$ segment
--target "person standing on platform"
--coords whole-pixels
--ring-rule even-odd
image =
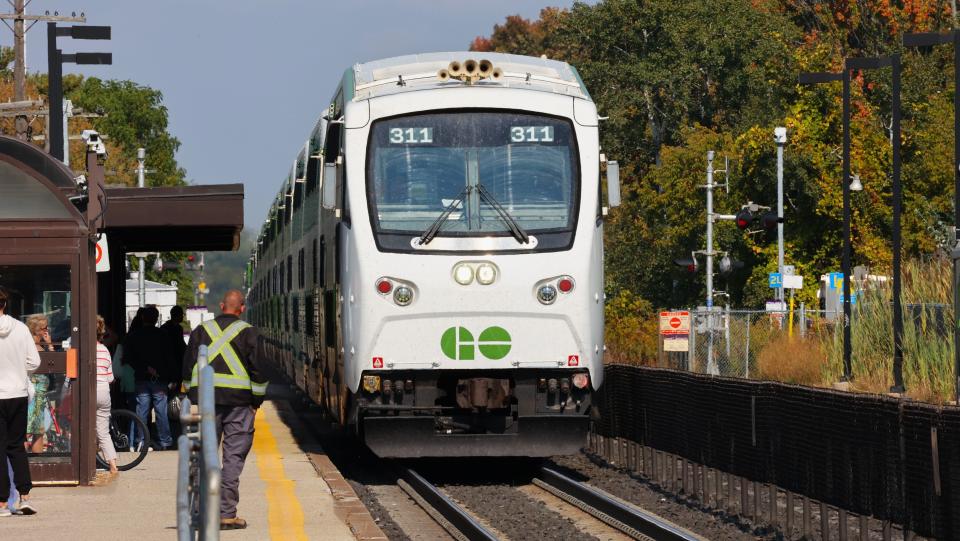
[[[96,368],[97,388],[97,400],[96,427],[98,446],[109,466],[109,470],[112,475],[118,474],[116,463],[117,454],[109,430],[112,405],[111,406],[110,385],[114,380],[111,355],[108,349],[102,342],[107,332],[104,318],[98,315],[97,320]]]
[[[155,414],[159,450],[171,449],[173,445],[167,410],[167,397],[169,370],[172,362],[167,335],[156,326],[160,313],[155,306],[146,306],[142,312],[142,325],[129,333],[124,344],[123,362],[133,367],[135,376],[137,415],[149,425],[151,406]]]
[[[9,458],[17,490],[20,494],[20,513],[28,515],[36,513],[29,496],[32,486],[25,444],[28,402],[28,376],[40,366],[40,359],[34,339],[26,325],[6,314],[9,297],[5,289],[0,286],[0,466],[0,516],[10,516],[12,512],[7,502],[10,490],[10,478],[6,463]]]
[[[171,353],[170,358],[171,362],[164,376],[170,383],[168,393],[168,411],[170,418],[171,434],[175,440],[181,432],[178,411],[179,399],[177,395],[180,393],[182,384],[183,362],[186,346],[182,324],[184,317],[184,309],[179,306],[173,306],[170,311],[170,317],[160,328],[166,335]]]
[[[191,333],[184,360],[183,378],[193,403],[197,403],[198,369],[197,363],[200,345],[208,346],[208,361],[214,371],[217,438],[222,442],[222,458],[220,524],[222,530],[246,528],[247,522],[236,515],[239,498],[239,479],[253,442],[255,413],[264,400],[267,382],[261,367],[265,356],[264,344],[257,329],[239,318],[245,312],[245,297],[239,290],[229,290],[220,305],[221,315],[200,325]]]
[[[182,365],[186,348],[182,323],[184,320],[184,311],[182,307],[178,306],[174,306],[170,311],[170,319],[163,324],[160,328],[168,337],[171,354],[172,363],[168,368],[168,379],[173,390],[179,391],[182,382],[181,379],[183,370]]]

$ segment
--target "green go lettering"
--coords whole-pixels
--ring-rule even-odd
[[[441,351],[449,358],[455,360],[475,360],[477,348],[483,357],[493,360],[500,360],[507,356],[511,349],[511,336],[504,328],[497,326],[491,326],[480,333],[479,338],[475,340],[473,335],[466,327],[449,327],[441,337]]]

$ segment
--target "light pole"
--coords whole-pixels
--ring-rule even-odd
[[[957,231],[960,226],[960,117],[956,117],[960,109],[960,76],[960,33],[956,29],[943,33],[906,33],[903,38],[903,46],[908,47],[921,47],[952,43],[954,48],[954,69],[955,81],[954,104],[954,133],[955,137],[953,170],[955,182],[955,190],[954,209],[955,213],[954,238],[958,237]],[[960,238],[957,238],[951,252],[953,263],[954,319],[954,375],[955,387],[954,400],[960,402]]]
[[[64,54],[57,47],[57,37],[70,37],[76,39],[92,39],[107,40],[111,39],[111,26],[80,26],[60,27],[54,22],[49,22],[47,26],[48,52],[48,65],[49,133],[47,134],[49,143],[49,153],[55,158],[62,161],[64,157],[64,141],[67,135],[60,129],[64,122],[64,114],[62,76],[62,64],[66,63],[107,65],[112,64],[112,53],[86,53]]]
[[[844,82],[843,95],[843,198],[844,232],[843,272],[844,278],[844,381],[852,380],[851,361],[852,348],[850,326],[851,309],[850,304],[850,262],[852,249],[850,231],[850,140],[849,129],[850,107],[850,71],[892,67],[892,116],[891,137],[893,160],[892,202],[893,210],[892,238],[893,264],[893,314],[892,319],[894,346],[893,365],[894,384],[889,391],[896,393],[906,392],[902,376],[903,354],[903,322],[901,292],[901,254],[902,250],[901,233],[902,195],[901,173],[900,80],[901,64],[899,54],[885,57],[846,58],[842,74],[823,73],[813,74],[801,74],[800,83],[818,83],[840,79]]]
[[[850,81],[849,70],[845,67],[841,73],[811,72],[801,73],[798,78],[799,84],[813,84],[839,81],[843,82],[842,97],[843,147],[842,161],[843,237],[842,267],[843,281],[843,307],[844,311],[843,332],[843,376],[840,382],[848,382],[852,380],[852,348],[850,323],[851,319],[850,268],[852,247],[851,242],[850,223],[851,219],[850,202],[850,132],[849,128],[850,110]]]
[[[892,251],[893,263],[892,320],[894,345],[893,364],[893,375],[894,383],[889,391],[900,394],[905,392],[902,370],[903,362],[903,321],[901,292],[902,288],[901,277],[901,254],[902,248],[901,231],[902,195],[901,170],[900,86],[901,64],[900,55],[896,54],[890,56],[880,57],[846,58],[846,70],[857,69],[876,69],[886,67],[892,67],[892,97],[891,112],[892,116],[891,135],[893,170],[892,189]]]

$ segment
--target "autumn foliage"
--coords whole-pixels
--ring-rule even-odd
[[[602,115],[609,117],[600,127],[605,154],[622,162],[625,202],[607,221],[606,239],[608,298],[618,298],[624,291],[655,309],[697,306],[704,303],[703,275],[683,273],[671,261],[704,247],[704,174],[707,149],[730,161],[730,191],[717,193],[716,212],[731,213],[748,201],[771,205],[776,203],[774,126],[788,127],[785,180],[786,258],[806,280],[798,299],[815,308],[820,275],[840,268],[842,206],[840,84],[797,85],[797,75],[804,71],[838,71],[845,57],[902,54],[903,67],[902,176],[904,188],[903,243],[906,257],[931,258],[943,253],[953,221],[953,51],[949,46],[910,50],[902,48],[904,32],[947,30],[953,26],[953,9],[950,0],[849,0],[841,1],[791,0],[603,0],[594,4],[578,3],[568,10],[547,7],[535,21],[512,15],[472,43],[473,50],[517,53],[563,59],[578,68]],[[876,273],[889,272],[891,264],[891,80],[889,68],[853,73],[852,172],[859,176],[865,189],[852,197],[854,265],[867,265]],[[766,274],[776,268],[776,237],[762,233],[748,235],[722,223],[716,227],[716,247],[747,263],[743,270],[717,280],[716,286],[728,293],[734,307],[759,308],[770,295]],[[629,304],[608,305],[608,321],[630,321],[612,311]],[[613,334],[630,335],[619,328]]]

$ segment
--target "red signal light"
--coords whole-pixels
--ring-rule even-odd
[[[190,262],[194,262],[195,260],[195,255],[191,254],[187,256],[187,261]]]
[[[387,294],[391,292],[393,288],[392,283],[386,279],[382,279],[377,282],[376,287],[378,292],[382,294]]]
[[[573,281],[569,278],[563,278],[559,280],[557,285],[558,289],[563,293],[568,293],[573,289],[574,285]]]
[[[747,229],[754,219],[752,213],[747,209],[743,209],[736,215],[735,219],[737,227],[742,230]]]

